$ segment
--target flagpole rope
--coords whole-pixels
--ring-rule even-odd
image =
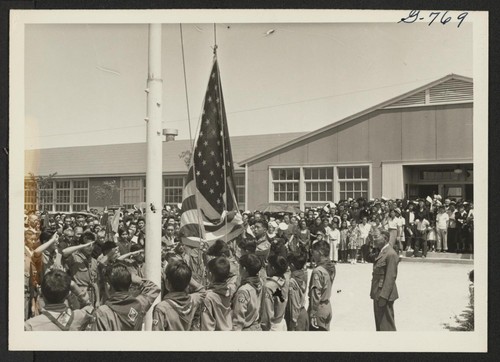
[[[193,180],[196,184],[195,163],[193,162],[194,154],[194,142],[192,136],[190,115],[189,104],[188,88],[187,83],[186,68],[185,61],[184,42],[183,37],[182,24],[179,24],[180,28],[181,47],[182,59],[184,78],[185,92],[187,111],[189,129],[189,133],[191,148],[191,160],[190,165],[192,169],[193,176]],[[197,214],[199,230],[200,236],[200,240],[204,235],[199,212],[198,210]],[[195,197],[197,205],[199,205],[197,191],[195,193]],[[198,124],[197,129],[200,127],[201,115]],[[201,253],[198,254],[201,255]]]
[[[193,142],[191,126],[190,113],[189,100],[188,93],[187,78],[186,74],[185,57],[184,46],[183,35],[182,24],[179,24],[180,28],[181,48],[182,55],[183,71],[184,78],[185,92],[187,111],[188,122],[189,130],[189,134],[191,146],[191,149],[193,149]]]
[[[219,98],[219,110],[221,122],[221,130],[222,140],[223,156],[222,154],[223,161],[224,183],[224,196],[223,200],[224,204],[224,211],[226,211],[225,219],[227,220],[228,215],[227,214],[227,175],[226,171],[227,167],[226,159],[225,136],[224,117],[222,105],[222,92],[220,74],[220,70],[217,62],[217,67],[218,77],[217,81],[218,85],[218,89],[217,90]],[[217,41],[217,34],[216,23],[213,24],[214,40],[214,48],[213,46],[214,54],[214,60],[217,61],[217,48],[218,48]],[[227,229],[227,221],[224,224],[225,231],[224,236],[226,245],[228,243],[227,236],[228,236]]]

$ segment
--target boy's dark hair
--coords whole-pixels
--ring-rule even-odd
[[[291,266],[292,264],[296,270],[302,270],[304,267],[307,261],[307,254],[306,254],[302,252],[297,252],[299,253],[292,253],[288,255],[288,262]]]
[[[213,259],[208,262],[207,267],[213,276],[215,282],[223,282],[229,277],[230,273],[230,264],[227,258],[223,256],[220,256]]]
[[[219,257],[217,256],[223,256],[228,257],[230,256],[230,252],[228,246],[223,240],[217,239],[214,244],[208,248],[207,253],[207,255]]]
[[[53,233],[55,232],[46,230],[41,232],[39,239],[41,243],[42,244],[43,244],[50,240],[53,235],[55,234]]]
[[[324,240],[322,240],[317,242],[312,245],[312,249],[315,250],[320,251],[323,256],[328,257],[330,252],[330,244]]]
[[[65,299],[69,293],[70,289],[71,277],[66,273],[60,270],[53,270],[45,274],[42,281],[41,286],[42,294],[44,298],[48,304],[56,304],[63,303]]]
[[[255,240],[253,239],[247,239],[245,240],[239,244],[239,247],[244,251],[248,253],[252,253],[252,254],[256,252],[256,249],[257,245]]]
[[[89,240],[91,241],[95,241],[96,239],[96,238],[95,234],[90,231],[85,231],[80,235],[79,244],[85,244],[85,241]]]
[[[274,254],[269,256],[268,261],[269,263],[275,271],[277,276],[283,276],[286,271],[287,271],[288,267],[288,263],[285,257],[278,255]]]
[[[128,291],[132,282],[131,275],[126,265],[119,263],[114,263],[107,271],[107,277],[108,281],[115,291],[124,292]]]
[[[245,268],[249,275],[250,276],[257,276],[259,272],[262,267],[262,263],[259,257],[254,254],[244,254],[239,260],[241,266]]]
[[[172,288],[171,292],[180,292],[185,291],[188,286],[192,276],[192,272],[188,265],[183,261],[174,261],[168,264],[165,271],[166,278],[169,282]]]
[[[268,222],[263,219],[262,219],[255,221],[254,224],[255,225],[259,223],[261,224],[263,228],[268,229]]]
[[[101,247],[101,251],[103,255],[105,255],[111,250],[117,247],[117,244],[113,241],[106,241]]]
[[[286,242],[284,238],[276,238],[272,243],[270,249],[270,254],[273,254],[282,256],[286,258],[287,256],[287,250],[286,245],[285,247]]]

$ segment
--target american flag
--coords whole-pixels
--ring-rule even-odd
[[[243,233],[243,225],[236,198],[233,176],[234,170],[220,78],[218,63],[215,57],[205,96],[203,111],[200,123],[198,135],[192,157],[186,186],[183,191],[182,213],[180,227],[180,232],[184,244],[192,246],[198,246],[201,238],[210,244],[216,240],[221,239],[228,242]]]

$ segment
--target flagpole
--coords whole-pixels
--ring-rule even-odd
[[[145,270],[146,278],[161,287],[161,241],[162,177],[162,144],[163,140],[162,119],[162,90],[161,67],[161,54],[162,28],[161,24],[150,24],[148,35],[149,40],[148,57],[147,104],[147,160],[146,183],[146,234],[145,257]],[[152,324],[152,313],[153,307],[151,307],[145,318],[145,330],[151,330]],[[159,296],[152,306],[159,302]]]

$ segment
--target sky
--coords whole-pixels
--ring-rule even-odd
[[[461,27],[420,24],[376,23],[229,23],[216,25],[217,51],[230,136],[313,131],[451,73],[473,77],[472,24],[464,22]],[[141,142],[146,141],[146,96],[148,40],[148,26],[144,24],[28,24],[25,29],[25,149]],[[187,111],[188,100],[193,138],[198,121],[213,59],[214,24],[186,24],[182,25],[183,43],[180,38],[180,24],[162,24],[163,128],[176,128],[179,132],[177,139],[190,139]],[[181,46],[184,50],[186,78],[185,84]],[[188,91],[187,101],[185,91],[186,84]]]

